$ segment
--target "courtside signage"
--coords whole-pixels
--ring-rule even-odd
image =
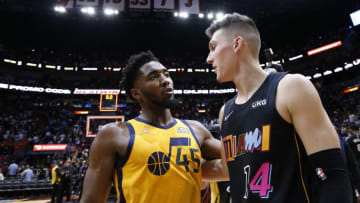
[[[73,93],[74,94],[91,94],[93,95],[100,94],[98,95],[102,94],[106,94],[104,95],[109,94],[107,95],[113,94],[117,94],[122,93],[120,94],[125,94],[125,90],[123,93],[120,89],[80,89],[76,88]]]
[[[67,146],[69,145],[67,144],[46,144],[42,145],[34,145],[33,150],[34,151],[65,151]]]

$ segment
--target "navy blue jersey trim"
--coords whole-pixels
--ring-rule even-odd
[[[176,125],[177,123],[176,119],[172,120],[174,121],[172,122],[166,126],[163,126],[150,122],[140,118],[141,117],[136,117],[135,120],[141,122],[148,124],[161,129],[168,129]]]
[[[118,181],[117,179],[118,183],[118,187],[120,194],[119,202],[122,203],[126,203],[126,199],[125,201],[122,185],[122,178],[123,180],[122,168],[118,167],[117,168],[117,175]]]
[[[310,199],[308,194],[307,189],[304,182],[303,174],[302,169],[301,158],[299,146],[296,133],[294,128],[293,136],[294,135],[295,142],[297,150],[298,158],[299,168],[301,183],[304,190],[305,196],[308,203],[310,203]]]
[[[133,147],[135,136],[135,132],[133,127],[130,123],[126,122],[126,124],[128,128],[130,136],[129,141],[127,148],[126,155],[124,159],[121,164],[121,167],[123,167],[126,163],[129,157]]]
[[[199,141],[195,135],[195,134],[192,128],[188,123],[188,122],[184,120],[180,120],[190,129],[192,135],[196,141],[200,149],[200,146],[201,148]]]

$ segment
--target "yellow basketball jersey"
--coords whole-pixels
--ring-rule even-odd
[[[210,183],[211,193],[211,203],[219,203],[220,201],[220,193],[219,188],[217,182],[212,182]]]
[[[130,139],[127,153],[128,159],[120,163],[116,163],[116,169],[114,173],[114,182],[116,187],[118,200],[122,203],[195,203],[201,203],[201,197],[200,189],[201,183],[201,153],[199,143],[192,129],[186,121],[175,119],[172,123],[165,127],[153,124],[138,117],[127,122],[130,134]]]

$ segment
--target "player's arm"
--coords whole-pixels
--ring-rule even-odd
[[[222,173],[225,173],[226,180],[230,180],[227,164],[226,159],[224,147],[222,140],[221,138],[221,147],[220,151],[221,157],[221,162],[217,163],[220,165],[221,163],[221,169]],[[224,113],[225,103],[221,108],[219,112],[219,116],[218,120],[219,124],[219,128],[220,132],[221,132],[223,117]]]
[[[229,180],[228,170],[225,163],[225,166],[222,161],[222,145],[220,141],[214,138],[208,130],[200,123],[196,121],[188,121],[194,126],[195,134],[201,134],[203,138],[201,149],[202,157],[205,159],[202,163],[202,179],[209,181],[224,181]]]
[[[208,181],[214,182],[215,181],[227,181],[229,180],[229,176],[227,167],[226,163],[224,164],[223,158],[218,158],[220,159],[206,160],[202,163],[202,176],[203,180]],[[223,146],[221,145],[221,155],[222,157],[225,156],[223,152]],[[220,141],[218,141],[220,144]]]
[[[285,115],[289,115],[287,119],[292,122],[303,144],[308,155],[308,158],[313,168],[314,174],[317,168],[321,168],[324,173],[318,170],[320,173],[319,179],[320,183],[320,202],[350,202],[351,192],[351,187],[343,158],[341,153],[339,140],[335,130],[322,104],[317,91],[310,81],[303,76],[299,75],[288,75],[280,81],[278,89],[278,97],[277,106],[279,110],[285,104]],[[325,175],[325,180],[323,175]]]
[[[82,197],[80,201],[82,203],[105,203],[111,188],[112,183],[112,179],[117,153],[117,142],[119,135],[122,131],[117,127],[113,124],[108,124],[101,129],[91,146],[90,155],[89,167],[86,173],[83,185],[84,185],[83,190]],[[122,130],[126,133],[128,131]],[[121,138],[124,140],[122,135]],[[124,136],[125,138],[129,136]]]

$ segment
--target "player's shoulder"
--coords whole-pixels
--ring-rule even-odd
[[[209,137],[211,135],[209,131],[203,124],[198,121],[194,120],[186,120],[186,121],[193,130],[196,136],[201,140],[203,140],[205,138]]]
[[[201,129],[205,128],[206,129],[204,125],[198,121],[194,120],[185,120],[190,126],[191,128],[196,129]]]
[[[121,155],[125,154],[130,137],[130,134],[127,126],[126,123],[109,123],[101,127],[93,143],[93,148],[95,145],[98,150],[96,151],[108,151],[117,152],[121,154]]]
[[[121,136],[127,136],[129,135],[129,131],[127,126],[125,122],[117,122],[119,123],[112,122],[114,123],[109,123],[105,125],[100,129],[98,134],[97,137],[99,139],[104,139],[104,137],[109,138]]]
[[[280,80],[279,85],[279,86],[281,85],[287,87],[287,88],[291,87],[296,88],[300,88],[305,85],[312,85],[311,81],[304,76],[305,75],[299,74],[287,74]]]
[[[287,96],[285,97],[289,97],[292,95],[296,97],[297,97],[302,94],[308,94],[305,92],[311,92],[314,90],[312,82],[303,75],[299,74],[286,74],[280,81],[278,87],[278,94],[282,95],[283,94]]]
[[[228,102],[224,104],[223,104],[220,109],[219,112],[219,117],[223,118],[221,117],[223,116],[225,109],[225,107]],[[219,119],[220,119],[221,118],[219,118]]]

